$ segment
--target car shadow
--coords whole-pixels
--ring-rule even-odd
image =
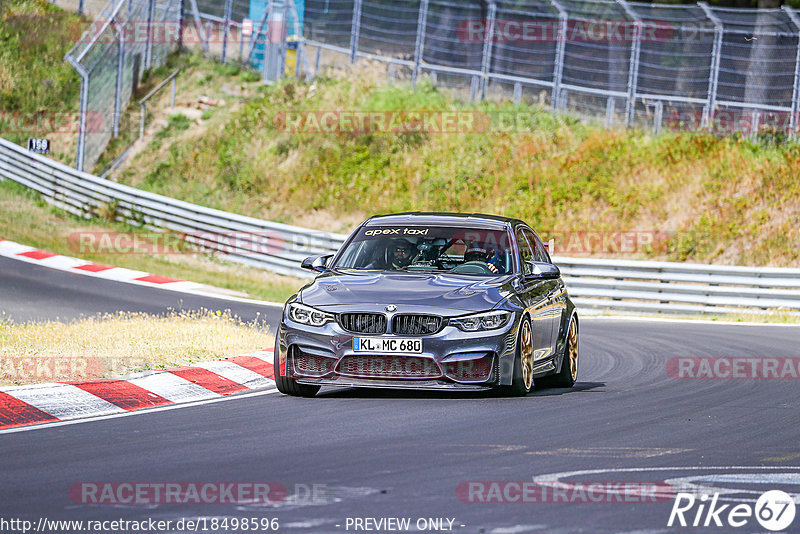
[[[531,396],[555,396],[595,390],[595,389],[607,386],[605,382],[577,382],[572,388],[560,388],[543,386],[542,388],[536,387]]]
[[[500,392],[494,390],[478,391],[417,390],[382,388],[348,388],[340,389],[321,390],[316,396],[320,398],[368,398],[391,399],[442,399],[447,400],[462,399],[516,398],[518,397],[507,397]],[[571,394],[577,394],[606,386],[605,382],[578,382],[571,388],[537,388],[525,398]]]

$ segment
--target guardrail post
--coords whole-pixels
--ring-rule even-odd
[[[482,59],[480,87],[481,100],[485,99],[488,83],[488,77],[491,66],[491,58],[493,50],[494,38],[496,19],[496,10],[497,8],[495,0],[489,0],[488,18],[487,31],[484,39],[482,55]]]
[[[706,16],[714,24],[714,39],[712,49],[712,55],[708,86],[707,104],[702,117],[701,128],[710,128],[715,111],[716,105],[718,81],[720,65],[721,50],[724,28],[720,19],[715,15],[706,2],[698,2],[698,6],[702,8]]]
[[[522,91],[522,87],[520,83],[515,81],[514,85],[513,96],[513,101],[515,105],[519,105],[521,101]]]
[[[220,60],[222,64],[226,64],[227,47],[231,20],[232,0],[226,0],[225,4],[224,19],[223,41],[221,54],[221,58]]]
[[[412,74],[412,88],[416,88],[416,82],[419,72],[421,62],[423,58],[424,46],[424,42],[427,25],[427,19],[429,4],[429,0],[421,0],[418,18],[417,34],[416,36],[414,60],[414,66]]]
[[[638,83],[638,77],[643,25],[642,19],[630,6],[625,0],[616,0],[619,5],[624,9],[626,13],[634,22],[634,37],[632,45],[627,88],[626,117],[626,126],[630,127],[633,122],[635,111],[635,102]]]
[[[152,63],[153,32],[153,28],[155,16],[155,0],[149,0],[148,4],[147,21],[147,39],[145,53],[145,69],[147,70],[151,69]]]
[[[360,32],[362,5],[362,0],[354,0],[353,11],[353,15],[351,27],[350,56],[351,63],[355,63],[357,59],[357,55]]]
[[[798,127],[798,113],[800,113],[800,18],[794,10],[786,4],[782,7],[798,30],[798,42],[794,75],[793,86],[793,91],[790,121],[790,139],[795,139]]]
[[[551,97],[551,102],[553,109],[557,110],[559,105],[561,87],[565,57],[565,51],[567,36],[568,13],[557,0],[549,0],[551,4],[559,13],[559,26],[554,63],[553,83]]]

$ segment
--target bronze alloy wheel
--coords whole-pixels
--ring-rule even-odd
[[[530,322],[526,319],[522,325],[522,329],[520,339],[520,359],[522,375],[524,386],[527,391],[531,389],[533,381],[533,343]]]
[[[571,375],[573,383],[577,379],[579,350],[578,343],[578,334],[576,321],[572,320],[570,324],[569,335],[569,362]]]

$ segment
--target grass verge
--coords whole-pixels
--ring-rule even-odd
[[[705,134],[666,133],[656,138],[641,130],[608,130],[544,108],[531,102],[516,106],[508,100],[465,103],[422,81],[414,92],[406,84],[387,85],[384,72],[364,61],[355,72],[318,77],[311,85],[292,79],[253,92],[237,109],[215,114],[201,128],[173,129],[139,153],[118,177],[124,183],[219,209],[336,232],[346,232],[366,216],[376,213],[416,210],[486,212],[523,218],[545,237],[589,232],[598,238],[573,254],[722,264],[796,266],[800,260],[800,145],[783,142],[756,145],[740,137],[720,138]],[[286,113],[335,111],[404,112],[421,110],[466,112],[489,118],[489,127],[472,132],[408,133],[335,131],[311,134],[307,121],[291,129]],[[627,252],[616,250],[613,235],[637,231],[659,236]],[[226,74],[208,70],[217,85],[226,83]]]
[[[302,279],[278,275],[259,269],[247,267],[203,254],[143,254],[97,253],[76,251],[74,236],[82,232],[103,232],[107,231],[143,233],[136,228],[99,219],[84,220],[46,204],[38,194],[8,180],[0,183],[0,238],[14,241],[59,254],[75,256],[98,263],[144,271],[205,284],[230,290],[252,298],[280,302],[285,300],[305,283]]]
[[[245,323],[226,312],[204,310],[191,312],[174,312],[162,317],[143,314],[125,313],[106,315],[65,323],[53,321],[16,324],[0,320],[0,385],[15,385],[59,381],[88,380],[118,376],[138,371],[174,367],[202,361],[218,360],[272,347],[274,337],[254,323]]]

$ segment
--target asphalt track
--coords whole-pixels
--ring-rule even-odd
[[[800,391],[797,380],[679,380],[667,375],[666,361],[675,356],[798,357],[800,328],[586,319],[582,326],[579,383],[571,390],[541,389],[525,398],[363,390],[324,391],[314,399],[290,398],[275,393],[171,410],[0,435],[0,519],[175,520],[183,518],[278,518],[281,532],[354,532],[353,518],[410,518],[413,532],[419,518],[450,518],[455,532],[689,532],[693,528],[666,528],[673,499],[658,503],[578,502],[479,503],[456,491],[470,481],[527,481],[550,473],[566,481],[688,481],[720,489],[732,502],[745,502],[767,489],[800,490]],[[259,311],[274,321],[274,310],[99,280],[0,258],[0,310],[17,319],[76,316],[119,310],[162,313],[182,299],[182,307],[229,308],[247,319]],[[286,487],[291,497],[275,504],[206,504],[92,505],[69,497],[70,486],[84,482],[178,482],[276,482]],[[753,519],[737,532],[764,532]],[[728,527],[696,530],[729,533]],[[789,528],[800,531],[800,517]]]

